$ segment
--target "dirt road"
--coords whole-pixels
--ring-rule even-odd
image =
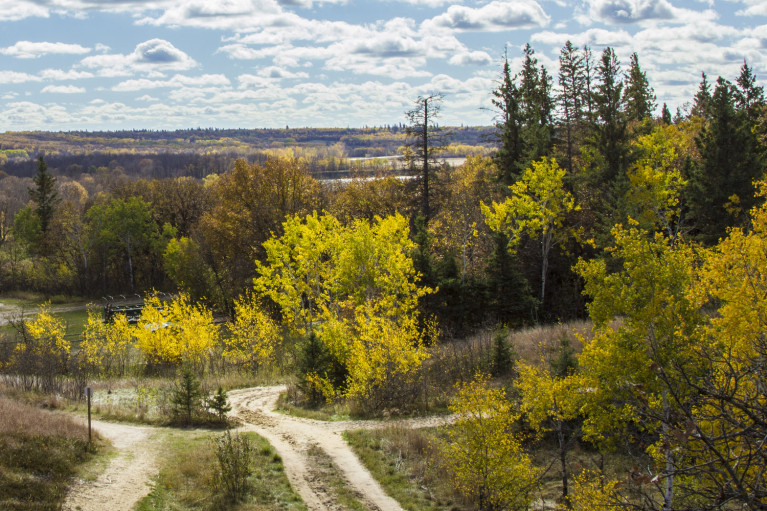
[[[319,448],[328,456],[341,473],[348,487],[370,511],[403,511],[398,502],[388,496],[359,460],[341,436],[342,432],[355,429],[372,429],[395,425],[417,428],[443,424],[450,419],[443,417],[386,421],[347,421],[329,422],[285,416],[274,411],[277,399],[285,386],[240,389],[228,393],[233,415],[243,422],[240,430],[256,432],[266,438],[280,455],[289,481],[311,511],[338,511],[341,507],[324,483],[311,451]],[[112,441],[118,453],[96,481],[79,481],[71,488],[63,509],[67,511],[128,511],[151,490],[151,479],[158,472],[155,456],[162,438],[157,428],[94,421],[94,429]]]
[[[369,509],[383,511],[402,511],[402,507],[395,500],[388,496],[359,460],[341,436],[342,432],[355,429],[373,429],[398,424],[415,428],[433,426],[444,423],[449,419],[439,417],[396,421],[347,421],[329,422],[285,416],[274,411],[277,399],[285,387],[258,387],[228,392],[233,409],[232,414],[244,422],[243,429],[254,431],[268,439],[282,458],[288,478],[311,511],[335,511],[338,506],[329,498],[325,489],[318,485],[309,451],[314,446],[326,453],[342,473],[348,485]]]
[[[158,447],[153,438],[156,428],[98,421],[93,421],[93,429],[112,442],[117,451],[117,456],[111,460],[103,473],[94,481],[78,480],[70,490],[63,507],[63,511],[130,511],[138,501],[151,491],[151,479],[157,472],[155,453]]]

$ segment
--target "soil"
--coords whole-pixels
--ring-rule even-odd
[[[63,507],[63,511],[130,511],[138,501],[151,491],[151,480],[157,472],[155,453],[157,449],[156,441],[151,440],[156,428],[98,421],[92,421],[93,430],[110,440],[117,451],[117,456],[111,460],[103,473],[94,481],[77,480],[70,490]]]
[[[392,421],[348,421],[328,422],[287,416],[274,411],[278,396],[285,390],[284,386],[237,389],[228,393],[233,415],[243,423],[239,430],[256,432],[267,439],[281,456],[287,477],[310,511],[338,511],[345,508],[337,502],[333,492],[324,487],[322,474],[316,460],[317,448],[325,453],[341,473],[349,490],[370,510],[383,511],[404,511],[397,501],[388,496],[363,465],[341,436],[345,430],[379,428],[397,424],[414,428],[434,426],[445,423],[449,418],[427,418]],[[151,490],[151,480],[157,472],[155,454],[158,450],[157,441],[152,439],[157,428],[94,421],[94,429],[113,442],[118,454],[96,481],[77,481],[71,489],[63,509],[67,511],[128,511]]]

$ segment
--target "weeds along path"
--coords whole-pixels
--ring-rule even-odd
[[[157,428],[125,424],[120,424],[98,421],[92,421],[93,429],[112,442],[117,452],[116,456],[109,462],[106,468],[95,481],[77,480],[70,489],[63,507],[63,511],[130,511],[138,501],[151,491],[152,478],[157,472],[155,455],[158,449],[157,440],[153,439]]]
[[[293,486],[311,511],[335,511],[341,508],[322,484],[309,451],[315,446],[326,453],[343,475],[349,487],[369,509],[381,511],[404,511],[398,502],[388,496],[356,456],[341,436],[344,431],[356,429],[373,429],[396,425],[415,428],[434,426],[448,422],[450,418],[430,418],[393,421],[348,421],[328,422],[287,416],[274,411],[279,394],[285,390],[284,386],[259,387],[230,391],[228,395],[232,406],[232,414],[245,423],[242,429],[256,432],[269,440],[282,458],[286,473]]]

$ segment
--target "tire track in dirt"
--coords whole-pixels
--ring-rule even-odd
[[[245,423],[242,429],[256,432],[268,439],[282,458],[287,476],[296,491],[312,511],[335,511],[340,508],[329,496],[325,489],[317,486],[317,477],[311,465],[310,448],[316,446],[326,453],[343,475],[351,490],[360,495],[362,500],[369,509],[380,511],[403,511],[399,503],[388,495],[364,466],[341,436],[344,431],[356,429],[373,429],[396,425],[417,428],[449,423],[451,418],[443,417],[386,421],[348,421],[328,422],[287,416],[274,411],[279,394],[285,390],[284,386],[271,387],[259,387],[230,391],[228,395],[233,409],[231,413]]]

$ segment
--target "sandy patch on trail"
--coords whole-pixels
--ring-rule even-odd
[[[386,494],[380,485],[367,470],[341,436],[342,432],[355,429],[373,429],[398,424],[414,428],[440,425],[449,422],[449,418],[408,419],[395,421],[348,421],[328,422],[287,416],[274,411],[279,394],[285,390],[284,386],[272,387],[260,387],[231,391],[228,395],[233,409],[232,414],[245,422],[243,429],[257,432],[269,440],[282,458],[287,476],[296,491],[312,511],[334,511],[340,507],[328,497],[328,493],[316,484],[316,476],[309,451],[314,446],[325,452],[343,475],[349,487],[369,509],[381,511],[403,511],[398,502]]]
[[[157,472],[155,454],[157,447],[151,438],[154,432],[154,428],[142,426],[93,421],[93,429],[112,442],[118,452],[116,457],[110,461],[104,472],[94,481],[77,480],[71,487],[63,507],[63,511],[130,511],[138,501],[151,491],[151,479]]]

